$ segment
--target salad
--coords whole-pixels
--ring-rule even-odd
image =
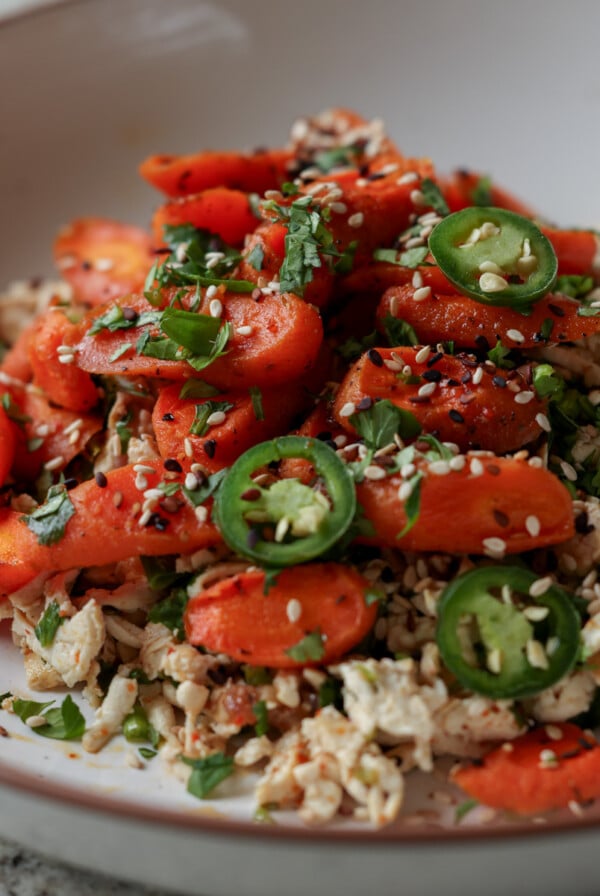
[[[32,691],[69,689],[59,706],[4,692],[0,704],[40,736],[79,740],[93,754],[118,735],[130,742],[129,762],[166,762],[196,798],[218,797],[221,781],[250,768],[256,773],[256,817],[265,821],[292,807],[308,825],[350,816],[380,827],[402,817],[405,780],[415,769],[435,775],[440,757],[464,803],[532,816],[567,807],[576,813],[600,795],[600,747],[591,731],[598,722],[600,671],[600,472],[600,253],[597,233],[552,226],[485,176],[462,170],[442,177],[427,158],[406,158],[377,122],[337,108],[294,123],[285,148],[151,157],[141,164],[141,175],[164,195],[148,230],[112,220],[79,218],[57,235],[54,248],[59,283],[13,284],[0,304],[0,330],[6,342],[0,369],[0,618],[8,619]],[[96,713],[89,726],[68,691],[78,689]]]

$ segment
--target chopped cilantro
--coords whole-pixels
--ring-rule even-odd
[[[170,587],[183,578],[181,573],[176,572],[174,556],[161,556],[157,557],[141,556],[140,559],[149,585],[153,590],[160,591]]]
[[[254,728],[255,728],[255,733],[257,737],[261,737],[267,733],[269,726],[267,703],[263,700],[258,700],[253,706],[253,712],[256,720]]]
[[[487,353],[487,358],[499,368],[510,369],[515,368],[515,363],[510,360],[510,355],[511,349],[503,345],[500,339],[498,339],[495,346]]]
[[[340,681],[334,678],[328,678],[320,685],[318,695],[319,707],[322,708],[329,705],[333,705],[340,710],[343,708],[343,701],[342,690]]]
[[[374,260],[413,269],[423,264],[429,252],[428,247],[424,246],[420,247],[415,247],[399,252],[394,249],[378,249],[374,251],[373,256]]]
[[[117,421],[116,420],[115,428],[120,441],[121,453],[124,454],[127,452],[128,445],[132,435],[132,431],[129,425],[132,418],[131,412],[128,412]]]
[[[586,275],[562,275],[557,278],[556,291],[564,294],[573,298],[579,299],[585,296],[593,289],[594,285],[593,277]]]
[[[18,405],[14,401],[10,393],[4,393],[1,397],[0,402],[3,409],[10,420],[22,427],[24,424],[32,422],[32,418],[22,413]]]
[[[395,434],[404,439],[415,438],[421,431],[421,427],[416,417],[410,412],[395,406],[388,398],[372,403],[370,408],[352,415],[349,420],[369,448],[377,450],[393,442]]]
[[[324,656],[325,652],[322,632],[318,629],[308,634],[296,644],[285,651],[285,654],[297,662],[318,661]]]
[[[479,805],[478,801],[474,799],[468,799],[456,807],[455,814],[455,821],[457,824],[469,813]]]
[[[273,675],[267,668],[260,666],[244,665],[242,669],[242,673],[247,684],[257,686],[272,683]]]
[[[376,346],[379,339],[379,334],[374,330],[361,339],[352,336],[336,349],[337,353],[345,360],[350,362],[355,360],[368,349]]]
[[[557,398],[563,395],[565,387],[565,382],[556,372],[550,364],[540,364],[533,368],[533,385],[539,397],[544,398],[551,396]]]
[[[184,637],[184,628],[183,615],[188,602],[188,596],[187,591],[183,588],[176,588],[171,591],[169,595],[152,606],[149,611],[148,616],[149,621],[162,624],[174,632],[177,637],[182,641]]]
[[[187,787],[189,793],[201,799],[205,799],[220,783],[234,773],[234,761],[232,757],[227,757],[223,752],[218,752],[201,759],[190,759],[186,757],[181,757],[182,761],[192,768]]]
[[[249,389],[254,414],[256,421],[263,421],[265,417],[262,401],[262,394],[260,389],[255,386],[251,386]]]
[[[12,704],[15,714],[24,722],[32,716],[44,716],[47,724],[33,728],[36,734],[53,739],[64,740],[76,740],[82,737],[85,730],[85,719],[69,694],[59,707],[52,707],[54,700],[44,703],[38,703],[34,701],[28,701],[15,698]]]
[[[183,385],[179,393],[179,399],[207,398],[213,397],[219,394],[219,389],[212,385],[202,380],[193,378],[189,378]]]
[[[64,618],[60,614],[60,607],[57,601],[52,601],[46,608],[34,630],[35,635],[42,647],[49,647],[53,642],[59,627],[64,622]]]
[[[355,145],[336,147],[316,153],[313,162],[325,175],[336,168],[354,167],[361,152],[360,147]]]
[[[439,216],[445,216],[449,214],[449,208],[446,201],[443,196],[438,185],[432,180],[428,178],[424,178],[421,183],[421,190],[426,204],[430,206]]]
[[[383,319],[382,323],[390,346],[406,346],[404,345],[414,346],[418,345],[420,341],[413,327],[405,321],[389,314]]]
[[[488,207],[494,205],[491,190],[492,186],[492,181],[490,177],[486,175],[480,177],[471,191],[470,199],[473,205],[481,207]]]
[[[420,471],[407,481],[412,487],[410,494],[404,504],[404,510],[406,517],[406,523],[396,537],[399,539],[403,538],[413,527],[417,521],[420,513],[421,491],[421,484],[424,474]]]
[[[191,434],[199,436],[204,436],[208,431],[210,427],[208,421],[212,414],[221,412],[225,413],[233,408],[233,404],[227,401],[214,401],[210,399],[195,406],[195,416],[190,429]]]
[[[261,245],[258,242],[247,255],[246,260],[256,271],[260,271],[262,269],[264,260],[264,251]]]
[[[70,499],[65,486],[61,484],[53,486],[48,490],[46,501],[31,513],[20,518],[36,536],[39,544],[48,546],[57,543],[63,537],[68,520],[75,514],[75,508]]]

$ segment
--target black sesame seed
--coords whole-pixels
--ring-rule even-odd
[[[372,405],[372,400],[370,396],[364,396],[356,405],[356,409],[359,411],[364,411],[369,409]]]
[[[327,442],[332,440],[332,435],[331,431],[323,431],[318,434],[317,433],[316,439],[320,441],[324,441]]]
[[[70,490],[76,487],[79,483],[77,479],[73,477],[72,477],[65,479],[64,485],[67,490]]]
[[[495,464],[486,464],[486,469],[489,474],[495,476],[500,475],[501,471],[499,466]]]
[[[448,415],[452,421],[460,424],[464,424],[464,418],[462,414],[457,410],[453,408],[449,410]]]
[[[460,382],[463,384],[467,384],[471,379],[471,374],[468,370],[461,378]]]
[[[165,422],[171,422],[175,420],[174,414],[170,413],[166,413],[162,416],[162,420]]]
[[[478,348],[482,351],[489,351],[490,347],[489,342],[486,337],[481,334],[475,337],[475,343]]]
[[[507,380],[503,377],[499,375],[495,375],[492,379],[493,384],[498,387],[503,388],[507,387]]]
[[[560,317],[565,317],[565,311],[561,307],[551,303],[549,303],[547,307],[555,316]]]
[[[382,367],[384,363],[383,359],[380,353],[375,349],[370,349],[367,353],[367,357],[369,361],[373,364],[378,367]]]
[[[122,310],[123,317],[126,321],[133,322],[137,320],[139,315],[135,309],[128,307],[124,307]]]
[[[163,465],[166,470],[172,472],[182,472],[182,468],[180,463],[174,458],[168,458],[164,461]]]
[[[215,454],[217,443],[215,439],[210,439],[205,442],[203,446],[205,452],[209,458],[213,458]]]
[[[499,510],[495,509],[493,512],[494,519],[498,525],[504,528],[509,525],[509,519],[506,514]]]
[[[437,352],[429,358],[427,362],[427,367],[431,367],[435,365],[439,360],[441,360],[444,356],[442,352]]]
[[[95,479],[96,485],[100,488],[104,488],[107,486],[108,482],[106,475],[102,472],[98,471],[95,475]]]
[[[440,382],[442,378],[442,374],[439,370],[435,369],[428,369],[423,372],[422,378],[428,382],[432,382],[436,383]]]

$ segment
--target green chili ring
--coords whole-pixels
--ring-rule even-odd
[[[437,644],[444,663],[463,686],[477,693],[496,699],[520,699],[533,696],[553,685],[574,667],[579,653],[580,618],[568,594],[557,585],[552,585],[539,596],[531,597],[529,593],[532,585],[539,578],[532,572],[523,568],[495,566],[472,570],[458,577],[446,587],[438,604]],[[504,585],[526,597],[528,607],[547,608],[546,618],[533,623],[518,607],[492,595],[490,589],[501,592]],[[529,641],[545,645],[546,669],[531,664],[526,655]],[[465,639],[480,663],[474,663],[465,656]],[[500,651],[490,663],[492,650]],[[546,648],[551,642],[553,647],[551,651]]]
[[[533,303],[551,291],[556,283],[558,264],[554,248],[548,239],[531,220],[508,210],[491,207],[476,207],[472,206],[449,215],[434,227],[429,239],[429,249],[442,272],[462,293],[483,304],[505,306],[526,312]],[[497,229],[497,233],[476,237],[487,224]],[[484,289],[482,275],[488,276],[493,288]]]
[[[279,568],[306,562],[324,553],[344,535],[353,520],[356,509],[356,494],[352,477],[333,449],[317,439],[298,436],[283,436],[252,447],[239,457],[228,471],[215,498],[214,515],[215,521],[229,547],[241,555],[249,558],[261,565]],[[323,479],[332,506],[315,532],[288,542],[275,542],[260,538],[254,543],[251,535],[254,531],[244,517],[253,508],[253,502],[242,497],[257,485],[250,477],[256,470],[269,464],[288,458],[299,458],[307,460],[313,465],[317,475]]]

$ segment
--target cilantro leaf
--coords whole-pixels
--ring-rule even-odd
[[[254,414],[256,421],[263,421],[265,417],[262,401],[262,392],[257,386],[251,386],[249,389]]]
[[[515,368],[515,363],[509,359],[511,349],[503,345],[500,339],[498,339],[495,346],[491,350],[487,352],[487,358],[499,368],[510,369]]]
[[[593,289],[594,285],[593,277],[586,275],[562,275],[557,278],[556,291],[577,299],[583,298],[586,295]]]
[[[182,485],[182,491],[189,502],[195,507],[202,505],[210,497],[216,492],[229,469],[225,468],[209,476],[203,484],[194,490],[190,490]]]
[[[423,474],[420,470],[411,479],[407,480],[413,487],[404,505],[404,509],[406,516],[406,523],[396,537],[399,539],[403,538],[413,527],[417,521],[420,513],[421,487],[421,483],[423,478]]]
[[[175,556],[141,556],[140,558],[148,583],[153,590],[160,591],[170,587],[183,578],[181,573],[175,571]]]
[[[377,450],[393,442],[395,434],[404,439],[409,439],[418,436],[421,431],[421,427],[416,417],[411,412],[397,407],[387,398],[373,403],[370,408],[352,415],[349,420],[369,448]]]
[[[378,249],[374,251],[373,256],[374,260],[413,269],[423,264],[429,252],[427,245],[421,247],[415,247],[399,252],[394,249]]]
[[[63,537],[68,520],[74,515],[75,509],[63,484],[50,487],[48,491],[46,501],[31,513],[20,518],[36,536],[39,544],[48,546],[57,543]]]
[[[492,181],[490,177],[486,175],[482,175],[477,181],[471,192],[470,198],[473,205],[481,207],[486,207],[494,205],[491,191],[492,185]]]
[[[204,436],[208,431],[210,427],[208,421],[212,414],[220,412],[226,413],[234,407],[233,403],[226,401],[214,401],[210,399],[200,404],[195,406],[195,416],[190,429],[191,434],[199,436]]]
[[[426,178],[421,182],[421,190],[426,204],[430,206],[436,212],[441,216],[447,216],[450,211],[446,201],[442,194],[438,185],[432,179]]]
[[[64,618],[60,614],[60,608],[57,601],[52,601],[46,608],[34,630],[35,635],[42,647],[49,647],[53,642],[59,627],[64,622]]]
[[[256,271],[262,270],[264,259],[264,250],[258,242],[247,255],[246,260]]]
[[[21,427],[25,424],[32,422],[32,418],[22,413],[19,407],[10,394],[7,392],[2,395],[0,402],[2,407],[9,419]]]
[[[193,378],[188,378],[182,387],[179,394],[179,399],[198,398],[206,398],[213,397],[219,394],[219,389],[212,385],[202,380]]]
[[[253,712],[256,720],[254,728],[255,728],[255,733],[257,737],[261,737],[267,733],[269,726],[267,703],[263,700],[259,700],[253,706]]]
[[[318,699],[320,708],[333,704],[336,708],[341,710],[343,707],[343,697],[342,693],[341,682],[334,678],[328,678],[319,686]]]
[[[319,253],[332,248],[333,236],[324,224],[324,213],[313,206],[313,198],[307,195],[292,201],[291,206],[281,206],[273,201],[263,202],[263,208],[276,214],[278,219],[287,223],[287,233],[285,237],[285,256],[279,272],[281,292],[289,291],[302,296],[306,287],[313,279],[313,269],[323,266]]]
[[[533,368],[533,385],[539,397],[544,398],[551,396],[556,399],[561,398],[565,390],[565,382],[556,372],[550,364],[540,364]]]
[[[171,591],[169,595],[152,606],[149,611],[148,616],[149,621],[162,624],[174,632],[180,640],[183,640],[184,634],[184,628],[183,615],[189,599],[185,588],[178,588]]]
[[[297,662],[318,661],[324,656],[325,652],[323,637],[319,628],[308,634],[296,644],[285,651],[285,654]]]
[[[187,787],[187,792],[203,800],[224,780],[234,774],[234,761],[232,757],[227,757],[223,752],[218,752],[201,759],[190,759],[186,757],[181,757],[182,761],[192,768]]]
[[[81,738],[85,730],[85,720],[81,712],[70,696],[68,695],[59,707],[48,708],[56,701],[52,700],[46,703],[39,703],[32,701],[26,701],[18,699],[13,699],[13,709],[16,715],[24,722],[32,716],[39,715],[43,716],[47,721],[45,725],[34,728],[36,734],[53,739],[64,740],[75,740]]]
[[[456,807],[455,814],[455,821],[457,824],[469,813],[479,805],[478,801],[474,799],[468,799]]]
[[[403,345],[415,346],[419,344],[419,339],[413,327],[406,321],[388,314],[383,319],[382,323],[390,346],[405,346]]]

